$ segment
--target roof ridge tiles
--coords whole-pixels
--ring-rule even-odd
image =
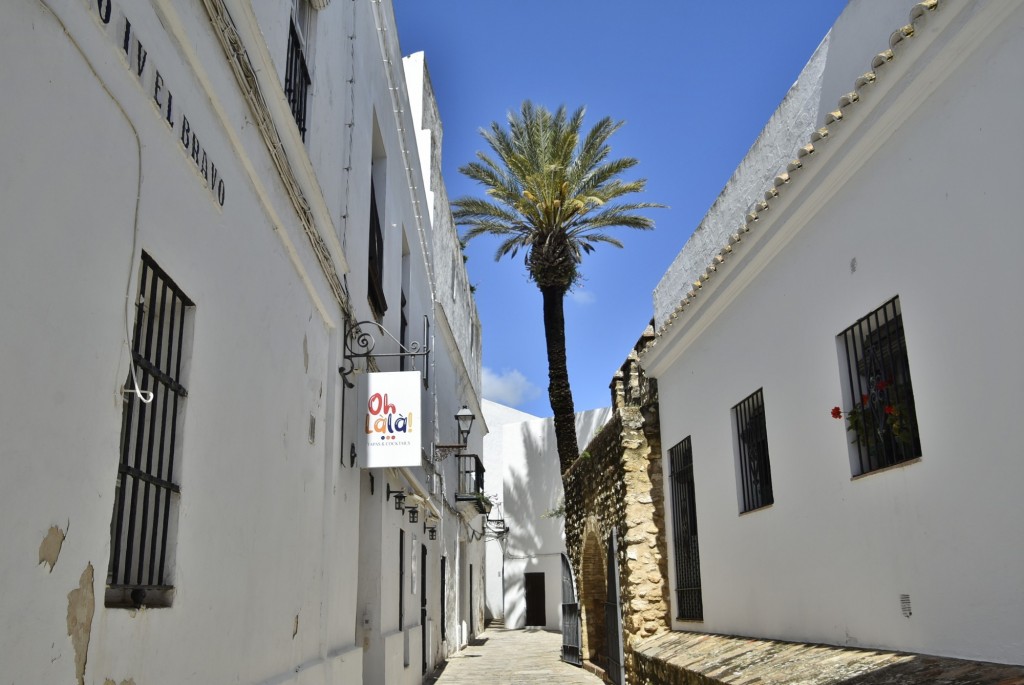
[[[826,115],[826,125],[813,132],[810,141],[798,149],[796,158],[788,163],[786,172],[779,174],[773,181],[773,187],[765,191],[763,200],[757,201],[746,215],[739,231],[730,235],[728,242],[713,259],[672,312],[657,332],[658,339],[664,334],[686,307],[696,299],[704,284],[733,251],[733,245],[740,242],[743,234],[748,232],[759,219],[759,214],[770,210],[770,201],[779,197],[778,188],[791,182],[793,173],[800,171],[804,165],[802,159],[813,154],[816,150],[815,143],[823,143],[829,139],[831,126],[844,120],[844,109],[849,109],[860,101],[860,90],[867,85],[873,85],[877,79],[877,70],[895,59],[895,50],[906,40],[916,35],[918,25],[923,22],[927,14],[939,8],[941,0],[925,0],[914,5],[909,12],[910,22],[891,33],[889,41],[890,48],[875,55],[871,62],[872,69],[855,79],[854,90],[839,97],[838,108]],[[656,339],[644,351],[656,344]]]

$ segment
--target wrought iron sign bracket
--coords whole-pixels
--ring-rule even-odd
[[[381,323],[374,321],[361,321],[348,326],[344,340],[343,363],[339,370],[349,388],[348,376],[355,372],[355,360],[360,359],[397,357],[402,358],[411,358],[422,357],[429,359],[430,350],[428,337],[429,333],[429,324],[428,317],[424,315],[423,342],[411,341],[407,347],[384,327]],[[396,343],[400,352],[374,352],[377,341],[371,329],[376,329],[381,340],[390,339]]]

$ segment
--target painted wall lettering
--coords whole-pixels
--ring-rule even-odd
[[[180,140],[186,154],[191,160],[215,202],[223,208],[226,198],[226,185],[211,156],[201,142],[200,136],[184,112],[175,120],[174,99],[171,89],[164,76],[157,67],[148,61],[148,52],[129,18],[120,9],[115,13],[114,0],[85,0],[87,5],[95,7],[99,20],[107,29],[108,38],[121,49],[128,69],[135,77],[145,92],[151,93],[154,104],[169,128],[173,130],[180,120]],[[115,15],[118,21],[111,22]]]
[[[109,24],[112,10],[112,0],[97,0],[97,5],[100,20],[105,24]]]

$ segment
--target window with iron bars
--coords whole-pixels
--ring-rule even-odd
[[[311,42],[313,31],[313,12],[307,0],[294,0],[290,23],[287,50],[284,90],[291,110],[304,142],[307,128],[308,98],[311,81],[307,60],[311,55]]]
[[[173,589],[173,562],[180,491],[178,477],[184,407],[188,392],[182,382],[182,372],[190,346],[193,303],[148,254],[143,253],[132,343],[132,360],[135,370],[135,380],[130,372],[125,388],[134,391],[136,378],[139,392],[126,392],[122,418],[121,449],[111,525],[111,543],[107,577],[106,606],[170,606]]]
[[[384,240],[382,228],[379,216],[374,185],[371,179],[368,266],[368,296],[369,302],[375,314],[382,318],[387,310],[387,304],[383,289],[384,279]]]
[[[838,335],[840,353],[848,389],[845,415],[851,442],[851,467],[853,475],[859,475],[911,460],[922,455],[899,298],[897,295]]]
[[[764,405],[761,388],[734,407],[733,412],[737,433],[739,470],[741,490],[742,512],[752,511],[774,503],[771,477]]]
[[[682,620],[703,621],[703,612],[695,497],[691,440],[689,436],[669,450],[672,490],[672,512],[676,581],[676,618]]]

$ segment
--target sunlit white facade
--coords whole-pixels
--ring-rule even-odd
[[[0,143],[5,151],[0,165],[0,380],[0,545],[0,664],[12,682],[263,683],[414,683],[483,627],[483,545],[468,532],[480,516],[459,507],[458,461],[435,446],[455,442],[454,413],[465,405],[478,416],[465,451],[478,453],[486,426],[480,408],[480,329],[439,180],[424,161],[431,130],[421,113],[434,107],[423,71],[404,69],[390,2],[326,0],[198,0],[16,0],[0,6]],[[422,461],[412,468],[359,469],[358,457],[366,438],[358,380],[371,362],[378,371],[419,371]],[[374,360],[352,356],[344,338],[356,326],[375,337]],[[396,339],[430,354],[400,361]],[[400,511],[389,491],[407,496]]]

